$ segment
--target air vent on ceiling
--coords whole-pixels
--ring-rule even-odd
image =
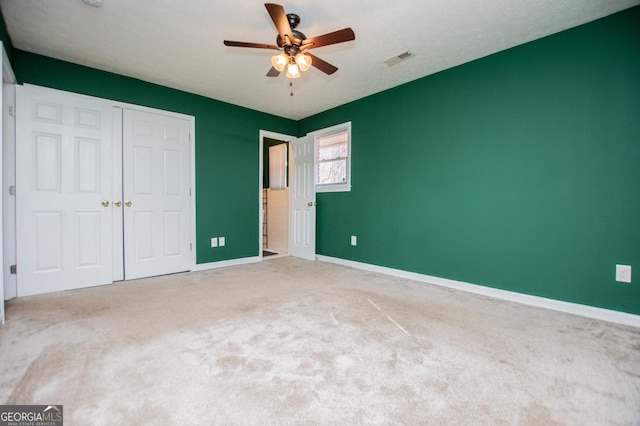
[[[102,0],[81,0],[85,3],[91,6],[96,7],[101,7],[103,4]]]
[[[393,66],[401,62],[414,56],[414,54],[407,50],[400,53],[389,58],[383,61],[389,66]]]

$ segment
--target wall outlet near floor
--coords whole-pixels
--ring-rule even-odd
[[[351,238],[351,245],[353,246],[357,246],[357,236],[352,235]]]
[[[616,267],[616,281],[620,282],[631,283],[631,274],[632,270],[630,265],[623,265],[617,264]]]
[[[218,247],[218,239],[217,237],[213,237],[212,239],[211,237],[211,246],[212,248],[217,247]]]
[[[225,246],[226,242],[226,241],[225,237],[219,237],[219,246],[221,247]]]

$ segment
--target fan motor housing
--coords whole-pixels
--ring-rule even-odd
[[[286,15],[289,23],[292,30],[296,28],[299,24],[301,20],[299,16],[298,15],[293,13],[290,13]]]
[[[292,30],[293,40],[291,40],[291,43],[299,47],[303,41],[307,38],[302,32],[296,30]],[[283,47],[287,45],[287,43],[283,40],[279,34],[278,35],[276,41],[276,42],[279,47]]]

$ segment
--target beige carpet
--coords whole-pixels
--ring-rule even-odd
[[[64,404],[65,425],[316,424],[599,424],[640,424],[640,329],[593,320],[333,265],[285,257],[248,265],[120,283],[110,286],[16,299],[7,304],[8,323],[0,329],[0,402],[15,404]]]

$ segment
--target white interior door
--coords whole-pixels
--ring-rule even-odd
[[[17,90],[16,175],[17,197],[16,201],[17,219],[18,296],[112,283],[112,207],[109,203],[112,199],[112,110],[108,103],[92,98],[29,86],[18,86]]]
[[[290,221],[291,225],[289,251],[289,255],[315,261],[316,219],[316,201],[314,171],[315,157],[315,145],[313,136],[306,136],[291,142],[293,154],[293,176],[290,191],[291,195],[290,210],[291,216]]]
[[[123,117],[124,240],[125,280],[190,270],[190,223],[189,200],[190,195],[189,174],[189,136],[190,124],[187,120],[154,113],[125,109]]]

